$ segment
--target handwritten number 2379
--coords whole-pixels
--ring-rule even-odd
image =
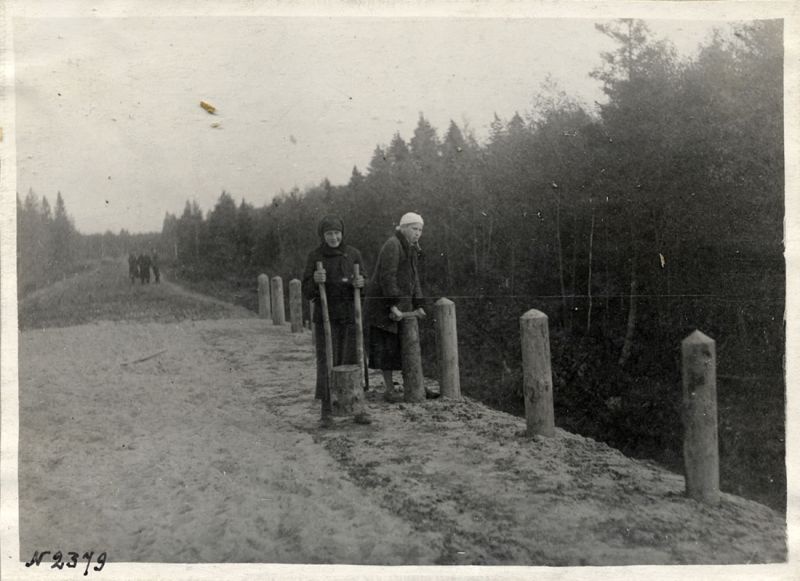
[[[67,568],[76,568],[78,564],[79,554],[71,551],[67,553],[68,558],[65,560],[61,551],[57,551],[52,555],[53,563],[50,568],[64,569],[65,564]],[[44,559],[46,555],[50,554],[50,551],[35,551],[31,560],[25,563],[26,568],[34,565],[39,566]],[[97,566],[93,567],[93,570],[98,572],[102,570],[106,562],[106,552],[102,552],[97,557]],[[93,550],[90,552],[85,552],[81,558],[86,560],[86,568],[83,575],[88,575],[89,568],[94,554]]]

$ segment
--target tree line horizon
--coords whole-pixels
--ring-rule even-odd
[[[696,328],[717,340],[722,398],[720,428],[723,490],[743,491],[781,509],[785,504],[784,442],[754,435],[764,428],[763,418],[748,414],[748,392],[756,386],[769,395],[763,411],[783,434],[785,265],[783,257],[784,179],[783,136],[783,21],[768,20],[734,24],[731,35],[714,34],[693,58],[679,56],[669,41],[653,39],[644,21],[626,19],[596,26],[617,48],[601,54],[592,74],[608,98],[591,111],[552,83],[545,83],[529,110],[505,120],[495,114],[485,143],[452,121],[442,134],[421,113],[415,131],[407,140],[395,132],[387,145],[378,145],[364,171],[354,167],[348,184],[334,185],[324,178],[317,186],[283,192],[259,208],[225,191],[205,214],[194,200],[187,201],[181,215],[166,213],[161,233],[137,236],[158,247],[164,261],[173,260],[174,276],[190,284],[224,280],[232,288],[249,288],[240,300],[254,309],[256,276],[261,273],[299,279],[307,253],[319,243],[315,225],[324,214],[338,214],[345,220],[345,241],[362,251],[369,275],[380,247],[404,211],[416,211],[425,218],[423,289],[432,299],[444,296],[456,301],[465,392],[502,409],[519,412],[522,394],[516,319],[526,310],[536,307],[550,317],[557,425],[610,442],[629,453],[676,465],[680,455],[678,342]],[[107,235],[84,236],[89,256]],[[121,243],[113,234],[104,244]]]

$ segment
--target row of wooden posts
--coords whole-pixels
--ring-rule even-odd
[[[682,341],[683,410],[684,436],[683,444],[686,491],[690,497],[711,504],[719,503],[719,466],[717,420],[715,341],[699,331],[695,331]],[[527,435],[555,436],[551,361],[548,316],[533,308],[520,316],[520,326],[523,372],[523,387]],[[461,399],[455,304],[446,297],[435,302],[436,337],[440,389],[442,398]],[[402,322],[403,377],[405,400],[413,403],[425,400],[417,317],[407,315]],[[283,282],[279,275],[269,279],[264,273],[258,276],[259,314],[262,318],[271,318],[274,325],[285,325]],[[289,303],[291,332],[303,331],[301,281],[294,279],[289,282]]]
[[[441,298],[436,303],[437,341],[439,358],[441,396],[446,398],[461,399],[456,327],[455,304],[447,298]],[[403,374],[406,399],[409,403],[425,401],[425,392],[421,361],[421,353],[417,318],[407,313],[402,325]],[[258,294],[259,314],[261,318],[272,319],[273,324],[282,325],[286,324],[283,284],[281,276],[275,276],[270,280],[266,274],[260,274],[258,278]],[[297,278],[289,281],[289,320],[291,331],[296,333],[303,331],[302,296],[301,283]]]

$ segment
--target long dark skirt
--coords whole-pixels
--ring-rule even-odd
[[[399,334],[392,333],[376,327],[369,327],[369,368],[373,369],[388,370],[402,370],[402,358],[400,337]]]
[[[333,366],[352,364],[357,364],[357,357],[355,344],[356,330],[354,323],[342,323],[331,320],[331,329],[333,353]],[[326,361],[324,328],[322,323],[315,323],[315,344],[317,375],[315,398],[321,400],[327,380],[327,365]]]

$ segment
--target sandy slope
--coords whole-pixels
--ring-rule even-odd
[[[683,478],[649,464],[631,460],[606,446],[559,430],[555,439],[526,439],[522,420],[469,401],[390,405],[373,396],[368,403],[376,423],[360,427],[343,418],[327,432],[318,428],[318,404],[312,400],[314,371],[310,338],[252,317],[172,322],[106,322],[20,333],[20,506],[22,559],[37,549],[107,550],[111,561],[214,562],[320,562],[377,564],[522,564],[738,563],[779,561],[785,558],[784,522],[779,515],[757,503],[726,495],[716,511],[683,497]]]

